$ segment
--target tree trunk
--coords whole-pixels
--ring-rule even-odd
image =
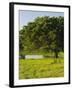
[[[58,52],[56,50],[55,55],[55,57],[58,58]]]
[[[55,58],[54,63],[57,63],[58,53],[57,49],[56,51],[55,49]]]

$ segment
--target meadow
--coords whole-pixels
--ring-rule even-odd
[[[19,59],[19,79],[28,79],[43,78],[51,78],[60,77],[64,77],[64,58],[57,58],[59,59],[53,58],[45,58],[41,59],[35,59],[37,60],[33,59],[27,59],[29,60],[25,59]]]
[[[19,79],[26,79],[43,78],[51,78],[60,77],[64,77],[64,16],[55,16],[51,17],[47,15],[48,16],[42,16],[38,15],[40,16],[36,16],[33,21],[27,21],[29,22],[25,25],[23,25],[23,27],[19,32]],[[27,55],[41,55],[44,57],[42,58],[38,58],[36,59],[32,57],[30,58],[26,58]],[[35,12],[38,13],[40,12]]]

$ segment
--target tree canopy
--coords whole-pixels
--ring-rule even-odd
[[[40,17],[34,18],[36,19],[32,22],[29,22],[26,26],[22,26],[24,27],[19,31],[19,46],[20,54],[25,54],[23,55],[28,54],[34,53],[32,54],[42,53],[40,54],[46,53],[51,51],[55,53],[56,58],[58,57],[58,53],[59,51],[63,51],[64,49],[64,17],[53,17],[43,16],[45,17]]]

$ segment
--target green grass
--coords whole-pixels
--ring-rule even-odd
[[[64,77],[64,62],[63,58],[53,59],[55,58],[44,58],[46,59],[33,60],[29,59],[31,60],[27,59],[29,60],[25,59],[27,60],[21,59],[19,61],[19,79],[26,79],[41,78],[47,78],[54,77],[52,78],[57,77]]]

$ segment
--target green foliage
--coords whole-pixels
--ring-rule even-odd
[[[46,53],[51,51],[54,52],[55,52],[56,57],[58,56],[58,52],[63,51],[64,49],[64,17],[50,17],[44,16],[46,17],[40,17],[34,18],[36,19],[32,22],[29,22],[28,25],[23,27],[19,32],[19,43],[20,55],[23,54],[30,54],[32,51],[34,54],[40,53],[39,52],[44,52],[42,53],[46,52]],[[35,53],[33,52],[37,52],[38,53]]]

